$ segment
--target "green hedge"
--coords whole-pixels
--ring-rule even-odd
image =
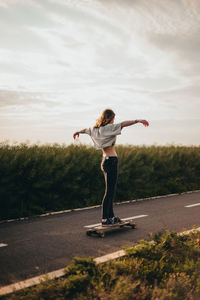
[[[0,147],[0,218],[3,219],[27,216],[43,213],[49,211],[82,207],[100,204],[104,193],[104,180],[103,175],[100,169],[100,164],[102,155],[100,151],[96,151],[94,148],[83,145],[76,146],[72,145],[67,146],[55,144],[51,145],[31,145],[23,144],[10,146],[1,142]],[[119,145],[117,149],[119,160],[118,186],[115,201],[122,201],[139,198],[153,196],[199,189],[200,185],[200,147],[168,146],[165,147],[157,146],[146,147],[124,146]]]

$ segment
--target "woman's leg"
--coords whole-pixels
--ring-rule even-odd
[[[102,169],[104,174],[105,180],[105,193],[102,202],[102,219],[114,218],[113,205],[113,199],[115,194],[117,179],[117,164],[118,162],[117,157],[110,157],[108,158],[103,160],[102,163]]]

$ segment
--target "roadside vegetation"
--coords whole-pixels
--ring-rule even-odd
[[[50,211],[90,206],[100,204],[104,193],[104,180],[102,172],[100,171],[101,151],[96,151],[93,147],[89,147],[85,145],[76,146],[72,145],[67,146],[58,144],[48,145],[30,145],[26,144],[14,145],[9,145],[1,142],[0,147],[0,220],[14,218],[37,215]],[[200,147],[170,146],[152,146],[148,147],[142,146],[121,146],[120,144],[117,148],[119,159],[119,165],[118,186],[115,201],[117,202],[172,193],[178,193],[191,190],[195,190],[200,188]]]
[[[195,300],[200,299],[200,233],[192,233],[189,235],[180,235],[175,232],[165,232],[155,234],[150,236],[151,241],[146,241],[142,240],[137,246],[125,249],[128,256],[102,264],[96,265],[92,257],[88,258],[74,258],[72,264],[65,269],[66,275],[62,278],[55,280],[47,280],[35,287],[20,291],[2,298],[8,300],[48,300],[62,299],[79,300],[128,300],[176,300],[174,299]]]

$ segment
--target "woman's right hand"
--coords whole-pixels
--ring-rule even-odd
[[[75,132],[73,135],[74,140],[77,138],[75,137],[79,137],[79,132]]]
[[[145,120],[139,120],[140,124],[141,123],[146,127],[150,126],[149,125],[149,122]]]

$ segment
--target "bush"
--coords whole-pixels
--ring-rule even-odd
[[[101,155],[101,151],[97,151],[93,148],[85,145],[76,146],[72,145],[68,146],[55,144],[53,145],[28,145],[24,144],[9,146],[11,145],[1,143],[0,146],[0,196],[1,202],[0,219],[14,218],[35,215],[50,211],[90,206],[100,204],[104,193],[104,180],[103,175],[100,169]],[[153,146],[149,147],[123,146],[118,146],[117,150],[119,158],[119,164],[118,185],[115,200],[116,202],[171,193],[177,193],[200,188],[200,154],[199,147],[189,147],[177,146],[159,147]]]

